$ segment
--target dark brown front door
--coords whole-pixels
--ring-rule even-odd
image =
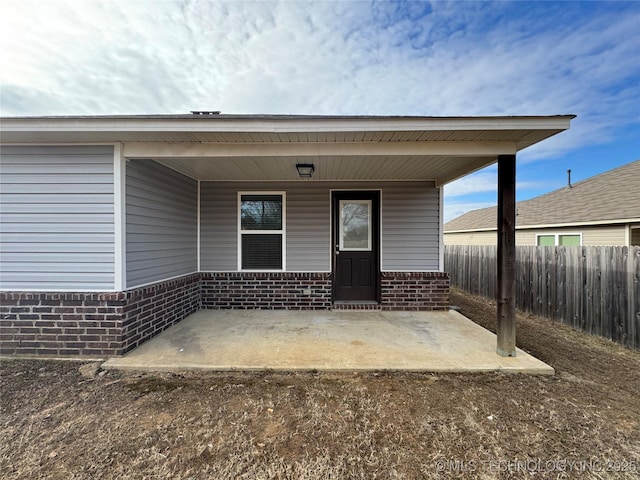
[[[379,210],[379,192],[369,191],[333,192],[333,226],[334,260],[333,266],[334,276],[334,301],[376,301],[378,297],[378,246],[379,228],[378,224]]]

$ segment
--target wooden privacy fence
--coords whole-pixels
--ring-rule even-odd
[[[529,247],[521,246],[516,248],[516,305],[520,309],[555,320],[590,333],[600,335],[635,349],[640,349],[640,247]],[[495,299],[497,268],[496,258],[497,246],[487,246],[447,245],[445,249],[445,270],[450,273],[452,284],[468,292]]]

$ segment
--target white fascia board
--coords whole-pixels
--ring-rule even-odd
[[[534,229],[557,228],[583,226],[591,226],[595,227],[605,225],[625,224],[630,223],[640,222],[640,218],[630,218],[628,219],[604,220],[600,221],[574,222],[550,224],[526,225],[516,226],[516,230],[530,230]],[[448,230],[444,231],[445,234],[462,233],[497,231],[497,227],[485,227],[485,228],[454,230]]]
[[[71,131],[86,132],[253,132],[278,133],[309,132],[345,132],[404,131],[495,130],[567,130],[573,115],[559,115],[557,116],[483,117],[313,117],[306,118],[248,117],[235,118],[231,117],[175,118],[129,117],[44,117],[4,118],[0,119],[2,130],[6,132],[42,132]]]
[[[486,232],[497,231],[497,227],[489,227],[485,228],[472,229],[458,230],[446,230],[442,233],[447,234],[468,233],[481,232]],[[518,228],[517,226],[516,229]]]
[[[625,224],[640,221],[640,218],[633,218],[629,219],[622,219],[608,220],[598,221],[578,222],[574,222],[551,224],[529,225],[518,227],[515,229],[528,229],[551,228],[573,227],[576,226],[593,226],[595,227],[603,225]]]

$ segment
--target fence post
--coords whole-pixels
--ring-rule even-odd
[[[628,339],[627,345],[632,348],[640,349],[640,339],[638,329],[640,325],[640,246],[628,246],[627,269],[627,287],[628,309],[627,327]]]

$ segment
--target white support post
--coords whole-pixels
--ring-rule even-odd
[[[444,187],[440,185],[439,190],[439,271],[444,273],[444,249],[445,251],[443,234],[444,222],[443,216],[444,210],[443,206],[444,200]]]
[[[200,272],[201,270],[201,181],[197,179],[197,271]]]
[[[117,142],[114,146],[114,168],[113,170],[114,176],[113,180],[114,190],[114,291],[123,291],[126,287],[126,180],[126,160],[123,154],[123,145]]]

